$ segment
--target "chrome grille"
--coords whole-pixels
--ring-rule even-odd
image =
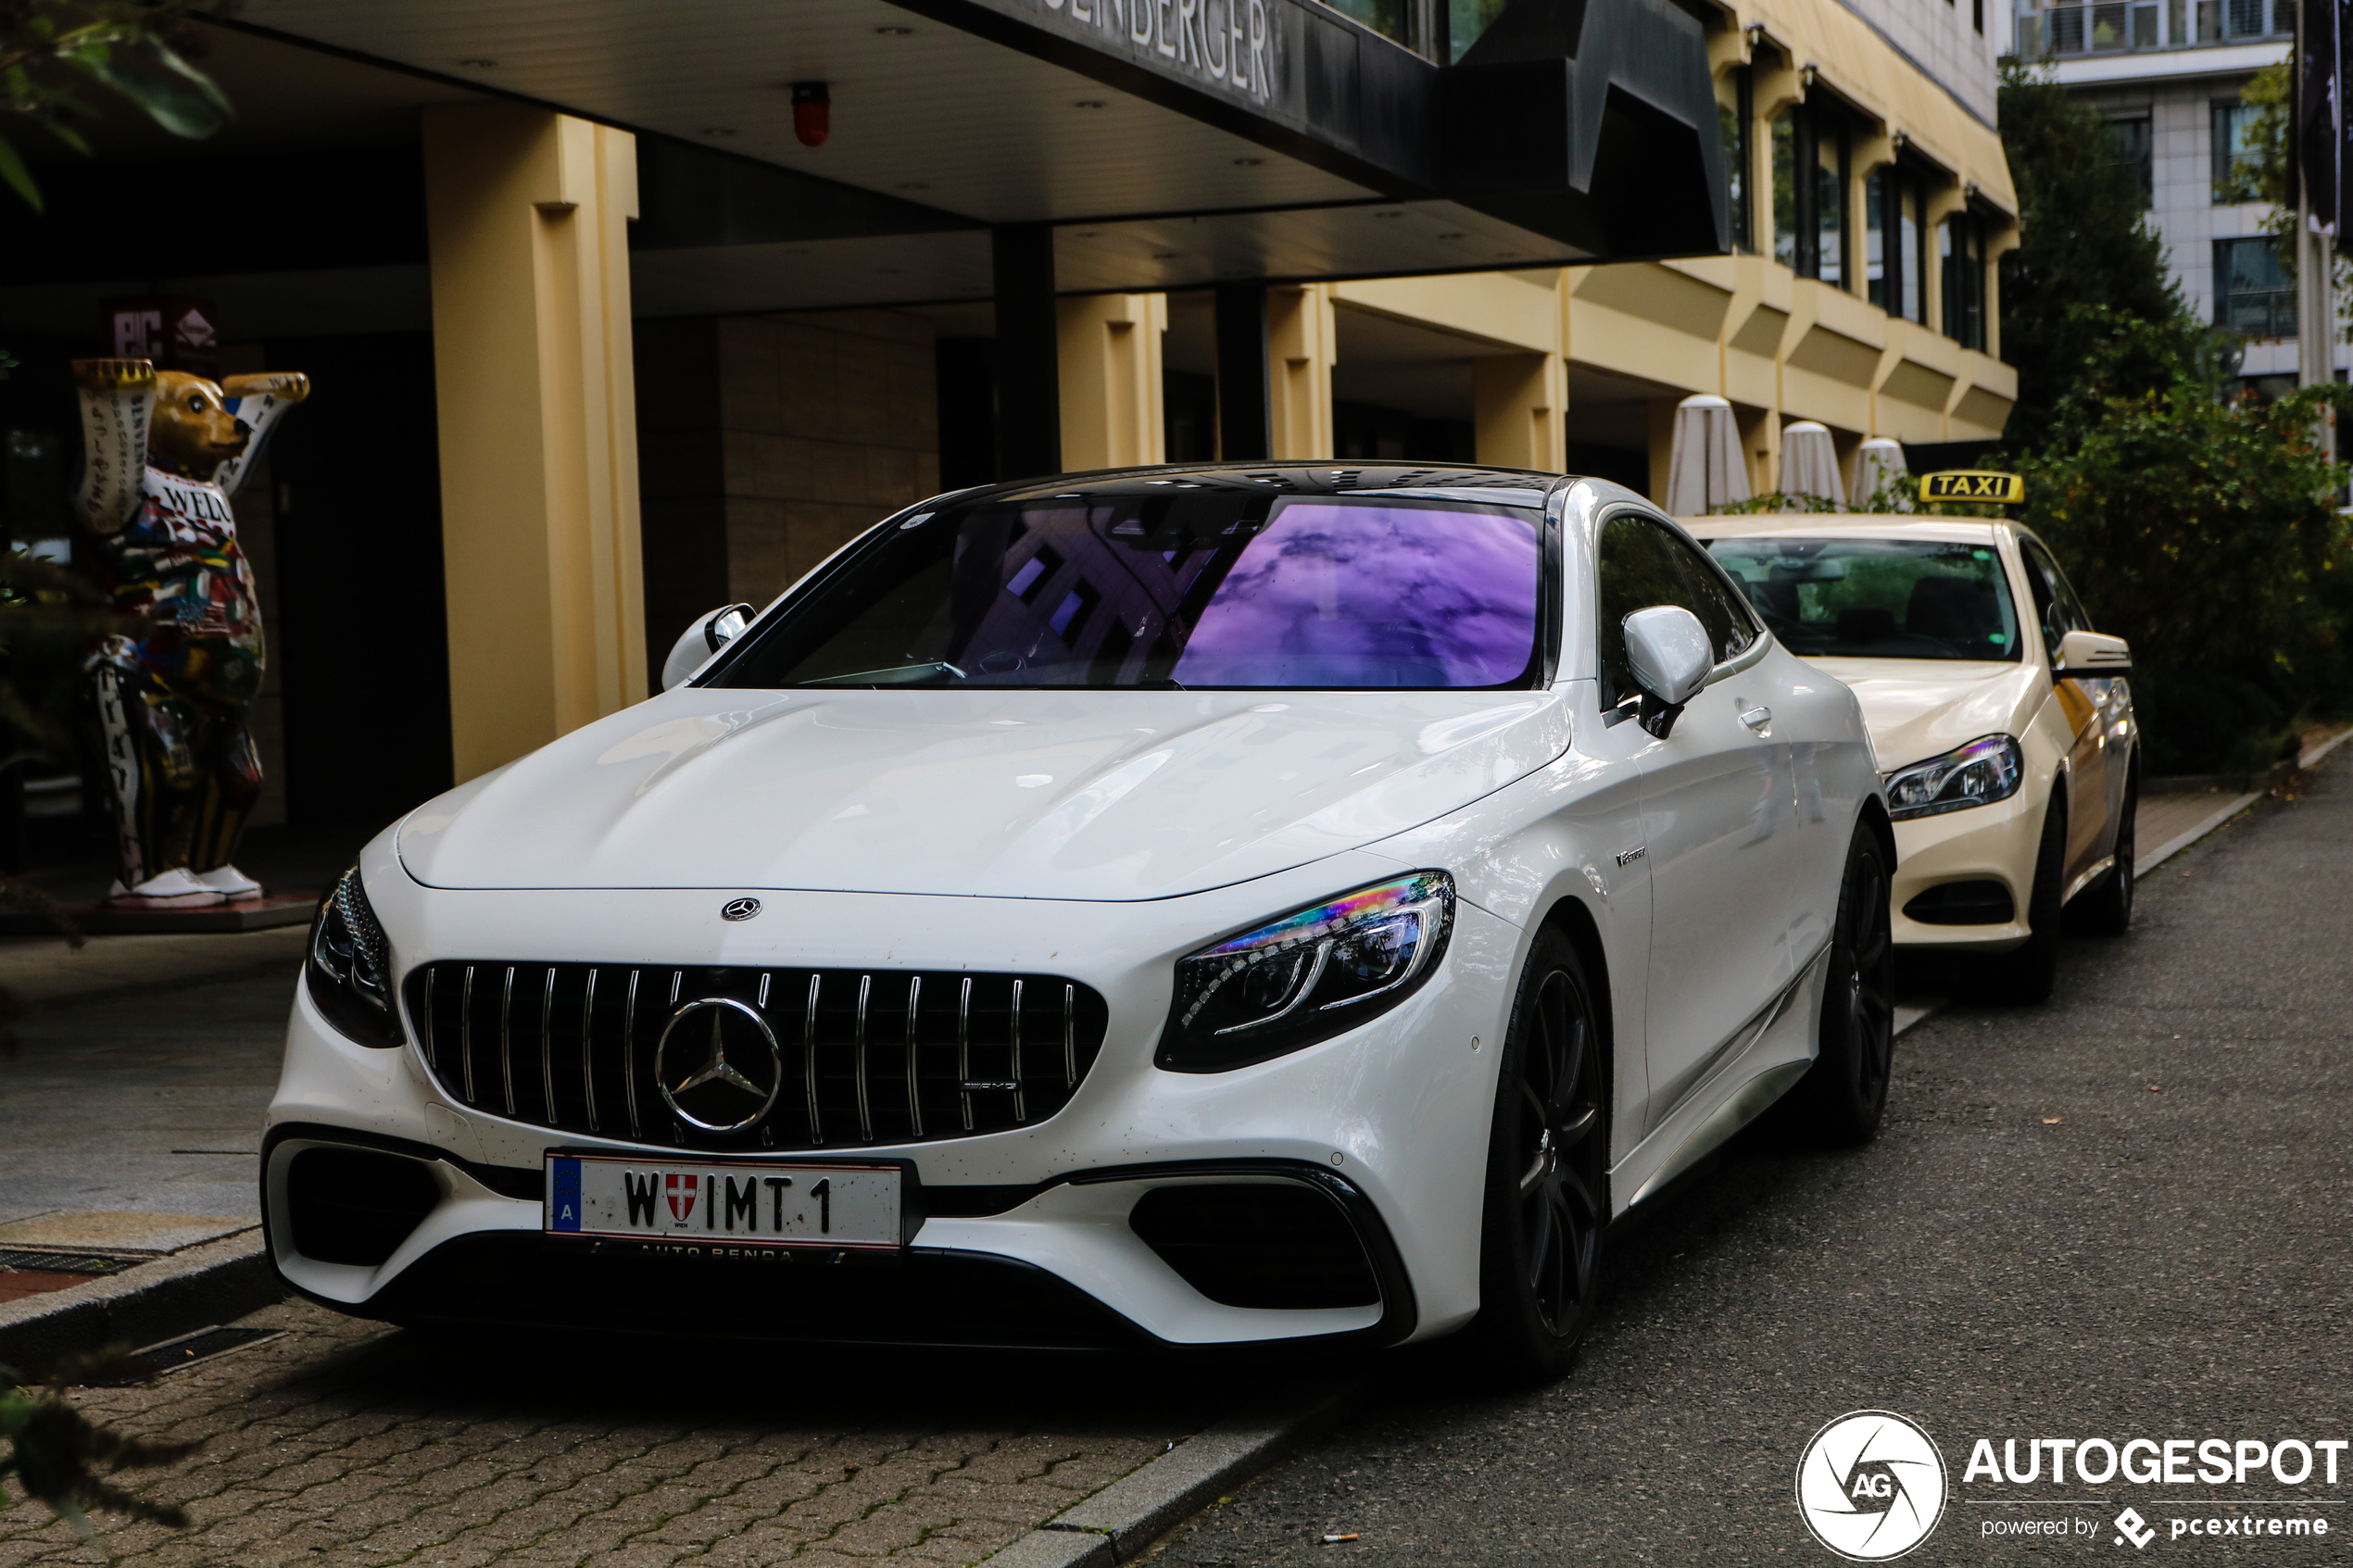
[[[1107,1004],[1092,988],[1058,976],[949,972],[752,969],[446,960],[414,970],[405,986],[410,1023],[437,1083],[462,1105],[560,1132],[736,1152],[929,1141],[1015,1128],[1048,1119],[1067,1104],[1099,1054],[1108,1024]],[[653,1073],[661,1032],[683,1007],[715,998],[754,1008],[774,1033],[785,1059],[781,1089],[764,1119],[741,1132],[707,1132],[673,1115]]]

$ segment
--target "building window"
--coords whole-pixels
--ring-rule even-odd
[[[1752,252],[1756,248],[1752,203],[1753,173],[1754,79],[1751,68],[1740,67],[1732,74],[1733,104],[1719,111],[1730,117],[1721,126],[1728,173],[1728,212],[1732,230],[1732,246],[1738,252]]]
[[[1892,164],[1867,180],[1865,195],[1864,256],[1866,295],[1871,305],[1889,310],[1888,284],[1891,274],[1889,265],[1894,254],[1886,219],[1889,194],[1894,190],[1895,170]]]
[[[1944,332],[1965,347],[1982,350],[1985,347],[1983,246],[1981,222],[1972,215],[1963,214],[1945,220],[1939,231],[1944,312]]]
[[[1783,111],[1771,123],[1773,233],[1773,257],[1780,264],[1799,271],[1799,197],[1796,157],[1797,126],[1801,111],[1793,107]]]
[[[1851,281],[1846,263],[1849,208],[1848,151],[1843,127],[1818,115],[1815,119],[1815,198],[1816,265],[1812,275],[1833,286],[1849,287]]]
[[[1972,23],[1975,31],[1982,35],[1984,31],[1984,0],[1972,0]]]
[[[2140,194],[2144,208],[2153,206],[2153,141],[2150,117],[2145,115],[2110,119],[2108,125],[2112,140],[2111,162],[2125,169]]]
[[[1906,320],[1925,326],[1925,299],[1929,250],[1925,220],[1926,201],[1925,190],[1918,178],[1902,178],[1898,226],[1900,251],[1897,260],[1902,281],[1901,315]]]
[[[2261,153],[2256,138],[2260,107],[2233,101],[2213,104],[2211,113],[2212,135],[2212,200],[2215,205],[2232,205],[2262,199],[2256,186]]]
[[[1850,288],[1853,282],[1847,262],[1850,248],[1849,155],[1843,119],[1831,110],[1800,105],[1784,111],[1772,124],[1774,232],[1774,257],[1799,275]]]
[[[2217,324],[2227,331],[2250,338],[2287,338],[2297,332],[2296,288],[2282,268],[2276,243],[2268,235],[2214,241]]]

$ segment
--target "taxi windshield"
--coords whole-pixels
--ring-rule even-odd
[[[2018,618],[1998,555],[1991,545],[1924,540],[1843,538],[1827,539],[1744,537],[1718,540],[1711,552],[1737,580],[1779,641],[1799,656],[2014,661],[2020,658]]]
[[[725,687],[1453,689],[1526,685],[1537,672],[1542,513],[1535,508],[1400,496],[1309,496],[1182,489],[1168,495],[983,501],[915,515],[873,539],[752,632],[707,684]]]

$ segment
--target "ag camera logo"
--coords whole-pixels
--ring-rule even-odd
[[[1909,1419],[1892,1411],[1863,1409],[1837,1418],[1817,1432],[1801,1456],[1796,1477],[1796,1498],[1801,1515],[1816,1538],[1838,1556],[1856,1562],[1881,1562],[1908,1553],[1933,1531],[1947,1499],[1947,1477],[1941,1453],[1924,1430]]]

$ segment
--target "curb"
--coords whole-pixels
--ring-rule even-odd
[[[1169,1529],[1189,1518],[1239,1483],[1267,1468],[1295,1444],[1339,1422],[1354,1407],[1363,1391],[1354,1386],[1277,1402],[1215,1423],[986,1559],[991,1568],[1104,1568],[1134,1559]]]
[[[2259,799],[2265,792],[2298,772],[2315,766],[2353,734],[2349,729],[2300,754],[2295,760],[2283,762],[2265,774],[2241,781],[2250,786],[2197,823],[2135,862],[2135,881],[2167,859],[2212,833]],[[2153,784],[2168,781],[2151,781]]]
[[[276,1277],[258,1227],[127,1269],[121,1273],[0,1306],[0,1360],[17,1367],[38,1372],[68,1354],[118,1342],[143,1348],[240,1317],[283,1299],[287,1292]]]

